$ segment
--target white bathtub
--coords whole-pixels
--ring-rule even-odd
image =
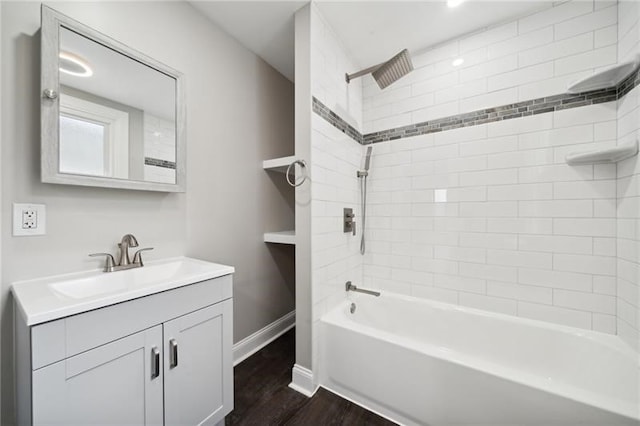
[[[407,425],[599,425],[640,425],[639,372],[638,359],[634,352],[614,336],[404,296],[383,293],[381,297],[356,294],[321,319],[320,357],[318,367],[320,385],[392,420]],[[348,312],[351,301],[356,303],[355,314]]]

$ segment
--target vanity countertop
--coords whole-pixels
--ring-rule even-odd
[[[144,267],[108,273],[97,270],[53,276],[12,283],[11,289],[20,311],[27,325],[31,326],[134,299],[234,273],[233,267],[185,257],[146,262]]]

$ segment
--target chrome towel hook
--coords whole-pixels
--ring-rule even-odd
[[[297,187],[301,185],[306,181],[308,177],[306,169],[307,166],[305,160],[295,160],[288,166],[285,175],[286,175],[286,179],[289,185],[293,187]],[[296,182],[295,178],[295,174],[294,175],[293,182],[290,178],[290,173],[292,168],[297,164],[301,167],[302,179]],[[293,172],[295,173],[295,168]]]

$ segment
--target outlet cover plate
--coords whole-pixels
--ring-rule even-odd
[[[33,204],[13,203],[13,236],[25,236],[44,235],[46,232],[46,209],[44,204]]]

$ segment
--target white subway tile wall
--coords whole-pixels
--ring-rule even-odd
[[[345,298],[345,282],[351,280],[356,285],[361,285],[363,257],[359,254],[359,238],[343,231],[343,208],[352,208],[356,216],[356,229],[360,230],[360,213],[357,171],[361,166],[363,147],[346,134],[337,129],[317,114],[311,113],[311,156],[308,160],[311,173],[311,255],[312,321],[313,333],[317,335],[320,317]],[[312,95],[359,131],[362,127],[362,82],[359,78],[346,85],[344,73],[358,71],[333,31],[321,15],[316,6],[311,3],[311,69]],[[313,339],[313,359],[318,360],[318,339]]]
[[[529,16],[448,43],[413,57],[415,70],[384,91],[380,90],[371,77],[364,77],[363,121],[362,133],[368,133],[500,105],[563,93],[569,83],[598,69],[615,64],[617,60],[618,40],[617,22],[618,8],[615,2],[573,1],[562,3]],[[621,39],[627,51],[631,51],[637,42],[627,37]],[[458,67],[452,66],[452,60],[459,57],[464,58],[464,63]]]
[[[411,295],[439,299],[468,306],[615,334],[616,300],[614,284],[616,275],[616,187],[615,170],[602,171],[602,165],[568,166],[563,159],[567,153],[591,148],[597,143],[616,144],[616,102],[602,104],[409,138],[400,145],[395,141],[374,144],[369,189],[368,253],[364,257],[364,284],[373,288],[406,292]]]
[[[145,112],[143,117],[144,123],[144,156],[150,158],[157,160],[162,160],[175,163],[176,159],[175,126],[173,122],[150,114]],[[176,176],[176,169],[144,164],[144,180],[146,181],[175,184]]]
[[[564,159],[568,153],[611,147],[640,136],[640,89],[634,89],[618,102],[609,102],[379,143],[375,143],[369,182],[366,256],[358,255],[358,239],[340,232],[342,207],[353,207],[360,218],[358,181],[355,175],[365,149],[318,116],[313,116],[313,299],[315,320],[344,298],[343,284],[347,279],[360,280],[364,286],[619,335],[637,349],[640,342],[640,170],[636,157],[615,165],[568,166]],[[416,70],[382,92],[369,76],[364,78],[361,86],[348,87],[340,80],[344,69],[354,69],[339,41],[314,7],[312,31],[313,96],[364,134],[509,103],[564,93],[568,83],[640,53],[640,3],[633,1],[572,1],[559,3],[538,13],[447,43],[413,58]],[[450,62],[461,55],[466,61],[456,68]],[[362,99],[352,94],[360,90]]]
[[[612,165],[568,166],[563,159],[571,152],[607,148],[624,141],[623,135],[637,136],[639,113],[636,89],[619,103],[611,102],[416,137],[375,144],[370,181],[369,252],[364,258],[364,284],[375,288],[403,290],[409,294],[625,336],[630,343],[639,339],[638,248],[640,200],[634,160],[624,167]],[[570,1],[503,25],[449,43],[414,58],[415,71],[382,93],[370,78],[364,81],[364,133],[389,129],[389,124],[402,125],[514,102],[564,93],[568,83],[638,53],[638,6],[637,2]],[[466,59],[463,65],[455,69],[450,62],[459,55]],[[627,179],[626,192],[621,192],[621,179]]]
[[[353,73],[359,70],[352,60],[333,30],[316,8],[312,6],[311,17],[311,94],[352,126],[361,131],[363,122],[363,112],[362,79],[356,79],[349,83],[345,82],[345,73]]]
[[[608,283],[599,283],[599,288],[616,296],[617,334],[623,339],[638,350],[640,343],[640,290],[638,284],[640,280],[640,190],[638,185],[640,177],[640,167],[636,157],[617,163],[617,281],[615,289]],[[640,3],[633,1],[620,1],[619,6],[618,43],[618,60],[624,61],[640,53]],[[639,106],[640,88],[636,87],[623,98],[618,101],[617,143],[621,144],[640,137],[640,110]]]

